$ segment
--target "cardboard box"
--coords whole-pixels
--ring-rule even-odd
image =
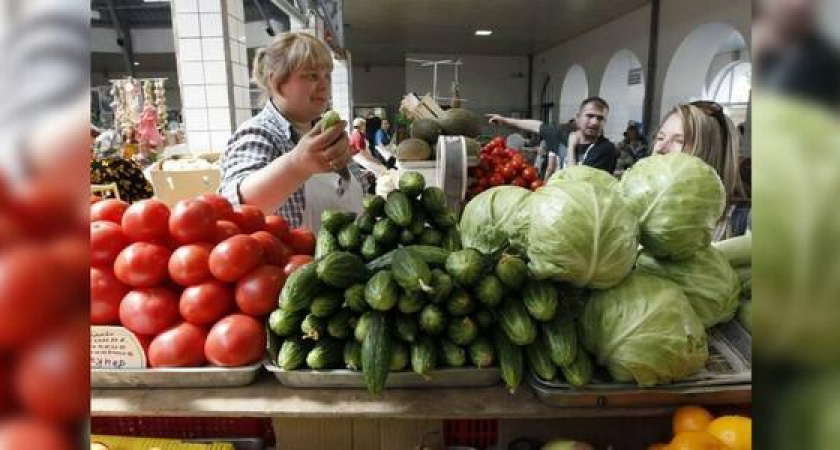
[[[180,200],[194,197],[204,193],[213,193],[217,191],[221,181],[221,171],[215,162],[219,156],[210,154],[187,158],[169,159],[155,162],[149,169],[148,176],[154,189],[155,197],[170,206]],[[200,161],[207,164],[198,165],[194,168],[189,167],[191,161],[196,162]],[[175,165],[183,167],[178,169],[173,169],[166,167]],[[180,164],[171,164],[176,161]]]

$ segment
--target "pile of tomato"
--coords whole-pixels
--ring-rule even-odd
[[[196,198],[177,202],[171,209],[157,199],[144,200],[131,205],[112,199],[97,201],[90,206],[90,242],[91,254],[90,277],[90,316],[92,325],[122,325],[136,335],[146,350],[151,367],[195,367],[210,364],[223,367],[234,367],[253,364],[262,358],[266,344],[264,317],[276,309],[280,292],[289,273],[310,261],[315,247],[315,235],[304,228],[290,229],[282,217],[263,214],[257,207],[245,205],[234,208],[223,196],[205,194]]]
[[[490,188],[502,185],[513,185],[532,190],[542,187],[544,183],[539,177],[536,169],[526,161],[520,152],[514,149],[506,148],[505,137],[497,136],[481,148],[478,166],[470,169],[469,174],[472,181],[468,189],[468,197],[471,198]]]
[[[75,447],[89,409],[89,340],[87,286],[88,251],[87,206],[83,199],[75,198],[67,190],[47,182],[31,182],[13,185],[0,181],[0,449],[44,449],[67,450]]]

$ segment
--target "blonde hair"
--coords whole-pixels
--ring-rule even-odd
[[[285,83],[293,72],[301,69],[332,70],[333,66],[332,56],[329,48],[315,36],[307,32],[299,31],[283,32],[277,37],[265,48],[261,48],[256,51],[253,63],[253,70],[252,77],[254,82],[261,90],[266,98],[271,95],[276,86],[271,85],[271,75],[277,76],[279,84]]]
[[[738,131],[731,120],[721,111],[715,115],[705,111],[700,107],[690,104],[681,104],[672,109],[664,118],[663,123],[674,114],[678,114],[683,123],[684,135],[684,152],[698,157],[714,168],[722,181],[725,189],[728,204],[743,195],[743,188],[741,182],[739,168],[739,138]]]

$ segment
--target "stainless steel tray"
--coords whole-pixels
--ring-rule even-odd
[[[265,450],[265,445],[263,439],[259,438],[219,438],[217,439],[190,439],[184,440],[184,442],[197,443],[203,443],[207,444],[212,443],[228,443],[233,445],[236,450]]]
[[[426,379],[413,372],[393,372],[389,374],[386,384],[386,388],[398,389],[403,388],[440,388],[463,387],[483,387],[496,385],[501,381],[501,371],[495,367],[481,369],[475,368],[455,368],[443,369],[432,372],[430,379]],[[264,366],[285,386],[295,388],[366,389],[362,372],[347,370],[331,370],[327,371],[301,370],[287,371],[268,363]]]
[[[91,369],[91,388],[188,388],[231,387],[244,386],[253,382],[261,368],[263,364],[256,364],[248,366],[231,368],[212,367],[186,368],[136,369]]]
[[[709,330],[710,346],[710,356],[705,368],[688,379],[680,382],[648,388],[639,388],[636,384],[619,383],[606,380],[603,374],[599,377],[597,372],[593,382],[582,389],[576,389],[564,382],[557,380],[545,381],[530,372],[528,382],[536,394],[544,403],[556,406],[601,406],[668,405],[684,403],[687,398],[695,398],[699,402],[748,401],[751,394],[751,337],[737,321],[732,321]]]

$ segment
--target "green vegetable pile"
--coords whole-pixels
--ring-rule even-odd
[[[541,189],[532,193],[512,186],[495,187],[475,197],[466,207],[460,224],[464,247],[476,249],[487,259],[501,261],[517,260],[525,274],[521,289],[503,295],[495,339],[498,351],[516,355],[500,362],[506,384],[513,390],[521,378],[521,367],[527,366],[538,379],[564,380],[575,388],[589,384],[600,366],[613,380],[649,386],[687,379],[703,367],[708,357],[706,328],[733,319],[750,283],[735,268],[734,260],[749,259],[749,243],[732,250],[710,246],[716,224],[726,205],[722,183],[714,170],[699,159],[684,153],[647,157],[627,172],[620,182],[600,171],[586,167],[574,167],[560,171]]]
[[[399,189],[390,193],[387,198],[372,196],[363,199],[363,211],[360,215],[334,210],[323,211],[314,261],[292,273],[281,292],[280,307],[269,316],[270,356],[275,364],[285,370],[323,370],[346,369],[362,371],[368,391],[377,395],[384,389],[389,372],[413,371],[426,378],[434,377],[438,369],[469,366],[484,368],[496,364],[497,358],[491,332],[496,320],[494,308],[501,303],[501,282],[489,273],[484,256],[475,250],[461,250],[461,240],[455,214],[445,206],[445,194],[437,187],[426,187],[424,178],[416,172],[405,172],[399,180]],[[524,273],[510,277],[524,277]]]

